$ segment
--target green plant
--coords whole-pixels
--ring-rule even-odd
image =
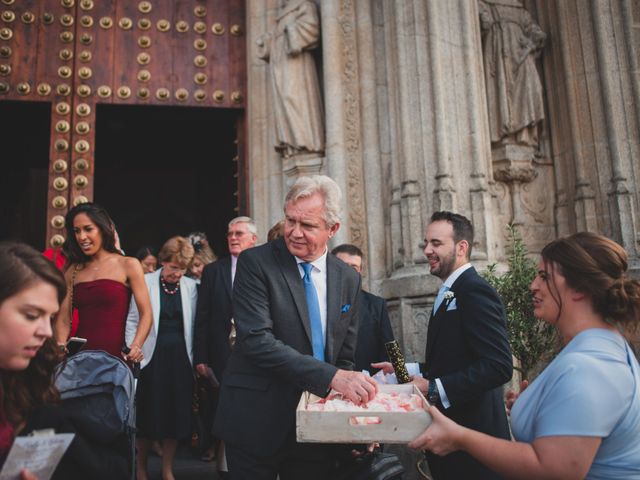
[[[513,354],[519,362],[519,366],[513,367],[522,372],[522,379],[530,379],[530,375],[542,364],[546,363],[555,350],[556,344],[555,331],[550,325],[539,320],[533,315],[533,305],[529,287],[537,272],[537,264],[527,256],[527,249],[517,228],[513,225],[508,225],[507,228],[511,244],[511,250],[508,260],[508,271],[499,275],[497,271],[497,264],[491,264],[483,275],[496,289],[506,309],[508,334]]]

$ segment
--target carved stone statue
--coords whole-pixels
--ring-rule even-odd
[[[259,58],[269,62],[275,115],[276,150],[286,159],[292,156],[314,154],[313,157],[322,157],[325,145],[322,103],[319,82],[314,59],[310,51],[318,46],[320,39],[320,23],[316,4],[310,0],[281,0],[275,29],[257,40]]]
[[[483,42],[483,56],[487,94],[491,141],[494,148],[504,145],[523,145],[536,148],[538,144],[538,125],[544,118],[542,85],[534,62],[543,46],[546,35],[536,23],[518,0],[478,0]]]

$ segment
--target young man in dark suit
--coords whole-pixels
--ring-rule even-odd
[[[237,330],[236,344],[228,361],[222,384],[214,432],[225,441],[230,480],[276,480],[309,480],[330,478],[334,459],[332,446],[296,443],[295,410],[304,390],[324,397],[331,388],[358,404],[368,401],[374,397],[377,389],[375,381],[361,373],[352,371],[356,340],[360,285],[360,277],[356,272],[328,252],[327,243],[339,228],[340,189],[333,180],[325,176],[300,177],[290,189],[285,200],[285,225],[283,238],[243,252],[239,257],[233,295],[233,309]]]
[[[385,302],[383,298],[362,290],[361,296],[360,315],[357,346],[355,357],[355,371],[367,370],[373,374],[371,363],[378,362],[389,360],[384,343],[394,341],[394,336]],[[353,244],[343,244],[336,247],[331,251],[334,255],[361,274],[362,273],[363,251]]]
[[[436,299],[428,327],[424,372],[426,379],[418,379],[419,387],[426,392],[429,400],[448,416],[460,424],[497,437],[510,438],[503,397],[502,385],[510,380],[512,375],[512,358],[507,336],[505,310],[495,289],[475,271],[469,262],[473,240],[473,228],[469,220],[461,215],[449,212],[435,212],[425,233],[424,250],[432,274],[444,281]],[[501,478],[465,453],[457,452],[441,458],[431,454],[427,457],[434,480],[469,478],[476,480]]]
[[[435,300],[428,326],[425,363],[420,366],[424,377],[414,377],[413,381],[425,394],[430,403],[434,404],[447,416],[462,425],[504,439],[510,438],[503,397],[502,385],[510,380],[512,375],[512,357],[507,337],[505,310],[495,289],[475,271],[469,262],[473,240],[473,228],[469,220],[461,215],[445,211],[434,213],[426,230],[423,248],[432,274],[444,281]],[[465,453],[456,452],[443,457],[428,453],[427,458],[434,480],[495,480],[501,478]],[[390,364],[384,364],[385,371],[391,370]]]

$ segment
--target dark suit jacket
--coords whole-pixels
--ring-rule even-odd
[[[231,331],[232,305],[231,256],[226,256],[206,266],[203,271],[198,295],[194,331],[194,365],[202,363],[211,366],[217,378],[221,381],[231,349],[229,343],[229,335]]]
[[[225,442],[260,458],[267,458],[282,449],[295,428],[295,411],[302,392],[306,390],[324,397],[338,368],[353,370],[359,305],[360,276],[351,268],[331,254],[327,254],[327,327],[324,363],[312,357],[311,331],[302,278],[294,256],[289,253],[283,240],[279,240],[243,252],[239,257],[234,285],[233,306],[237,332],[236,344],[230,357],[222,384],[214,431]]]
[[[426,353],[426,377],[431,381],[436,378],[440,379],[451,405],[448,409],[438,406],[447,416],[462,425],[501,438],[510,439],[503,397],[502,385],[510,380],[512,375],[512,357],[507,337],[505,310],[497,293],[486,280],[479,276],[473,267],[461,274],[450,289],[454,292],[457,309],[448,309],[452,301],[444,300],[432,315],[428,329]],[[456,453],[443,457],[428,456],[435,480],[445,478],[469,478],[478,479],[499,478],[463,453]]]
[[[361,299],[360,317],[358,331],[358,338],[355,359],[355,371],[367,370],[374,374],[371,364],[373,362],[388,361],[388,357],[386,352],[385,343],[393,340],[394,337],[387,310],[385,299],[362,290]]]

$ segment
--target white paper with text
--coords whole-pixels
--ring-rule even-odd
[[[16,437],[0,474],[0,480],[19,480],[21,471],[27,469],[40,480],[50,480],[58,464],[74,437],[72,433],[54,434]]]

